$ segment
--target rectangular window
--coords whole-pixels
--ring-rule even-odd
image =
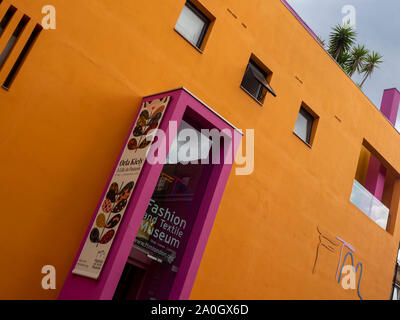
[[[1,70],[15,45],[25,27],[29,21],[30,19],[28,16],[24,15],[17,26],[9,40],[4,49],[0,55],[0,70]]]
[[[9,8],[0,22],[0,37],[4,31],[17,10],[14,6],[10,6]]]
[[[276,95],[274,91],[267,80],[267,79],[271,74],[270,72],[266,71],[258,65],[256,63],[254,60],[250,59],[241,83],[241,88],[243,89],[254,98],[261,103],[263,103],[266,93],[269,92],[276,97]]]
[[[301,107],[298,115],[294,131],[295,134],[305,142],[308,144],[311,144],[311,136],[314,120],[314,118],[305,108]]]
[[[6,79],[2,86],[3,88],[8,90],[10,87],[17,73],[21,67],[24,61],[32,46],[42,29],[41,25],[37,24],[31,34],[25,45],[13,66]]]
[[[187,1],[179,17],[176,25],[175,30],[183,36],[187,40],[200,50],[204,39],[210,24],[210,19],[191,3],[192,2]]]

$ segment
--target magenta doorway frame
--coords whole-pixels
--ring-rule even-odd
[[[163,167],[163,164],[150,164],[146,162],[137,181],[136,187],[126,210],[122,221],[99,278],[95,280],[71,273],[77,261],[101,203],[97,207],[89,224],[71,268],[60,293],[58,299],[63,300],[111,300],[113,296],[130,253],[137,233]],[[188,300],[190,295],[204,252],[233,164],[229,163],[213,164],[210,178],[179,268],[169,295],[170,300]],[[171,99],[160,127],[169,138],[167,142],[167,153],[175,136],[169,129],[169,121],[176,121],[178,127],[186,111],[195,115],[200,125],[204,125],[208,128],[212,127],[225,132],[229,132],[233,138],[225,152],[232,154],[233,160],[238,149],[243,134],[196,97],[183,87],[173,90],[145,97],[141,103],[169,96]],[[122,154],[122,150],[114,167],[106,186],[108,185],[118,164]],[[105,196],[107,189],[105,189],[101,198]],[[126,137],[125,145],[130,137]]]

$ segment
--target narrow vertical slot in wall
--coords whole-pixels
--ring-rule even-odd
[[[42,30],[43,29],[41,25],[37,24],[36,25],[25,45],[13,66],[6,79],[2,86],[4,89],[8,90],[10,87],[15,77],[23,63],[32,46],[37,38],[39,34]]]
[[[0,22],[0,37],[8,25],[10,21],[14,15],[17,10],[14,6],[11,5],[5,14]],[[1,0],[0,3],[1,5]]]
[[[13,33],[10,38],[5,47],[0,55],[0,70],[1,70],[8,58],[11,52],[19,38],[30,19],[27,15],[24,15],[21,19]]]

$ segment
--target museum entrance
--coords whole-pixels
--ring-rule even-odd
[[[195,224],[199,208],[208,185],[212,169],[211,158],[213,140],[208,136],[202,134],[194,121],[188,117],[184,117],[180,124],[177,134],[168,154],[167,160],[163,168],[144,216],[123,272],[114,295],[115,300],[164,300],[168,299],[190,237]]]
[[[87,229],[71,269],[60,293],[59,300],[80,299],[107,300],[156,299],[181,300],[189,299],[228,179],[232,171],[234,158],[242,140],[243,132],[236,128],[186,89],[179,88],[143,98],[141,107],[120,154]],[[158,152],[163,144],[165,148],[162,154]]]

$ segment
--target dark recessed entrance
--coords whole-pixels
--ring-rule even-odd
[[[172,145],[165,164],[162,170],[138,232],[129,257],[115,293],[114,299],[163,300],[168,298],[190,237],[204,193],[210,178],[212,164],[201,164],[201,160],[210,158],[212,140],[196,129],[196,123],[185,116],[178,128],[178,137],[183,130],[188,129],[197,135],[197,139],[184,141],[176,137]],[[196,147],[188,151],[188,144],[195,143]],[[193,153],[196,148],[198,152]],[[199,163],[190,163],[194,161]]]

